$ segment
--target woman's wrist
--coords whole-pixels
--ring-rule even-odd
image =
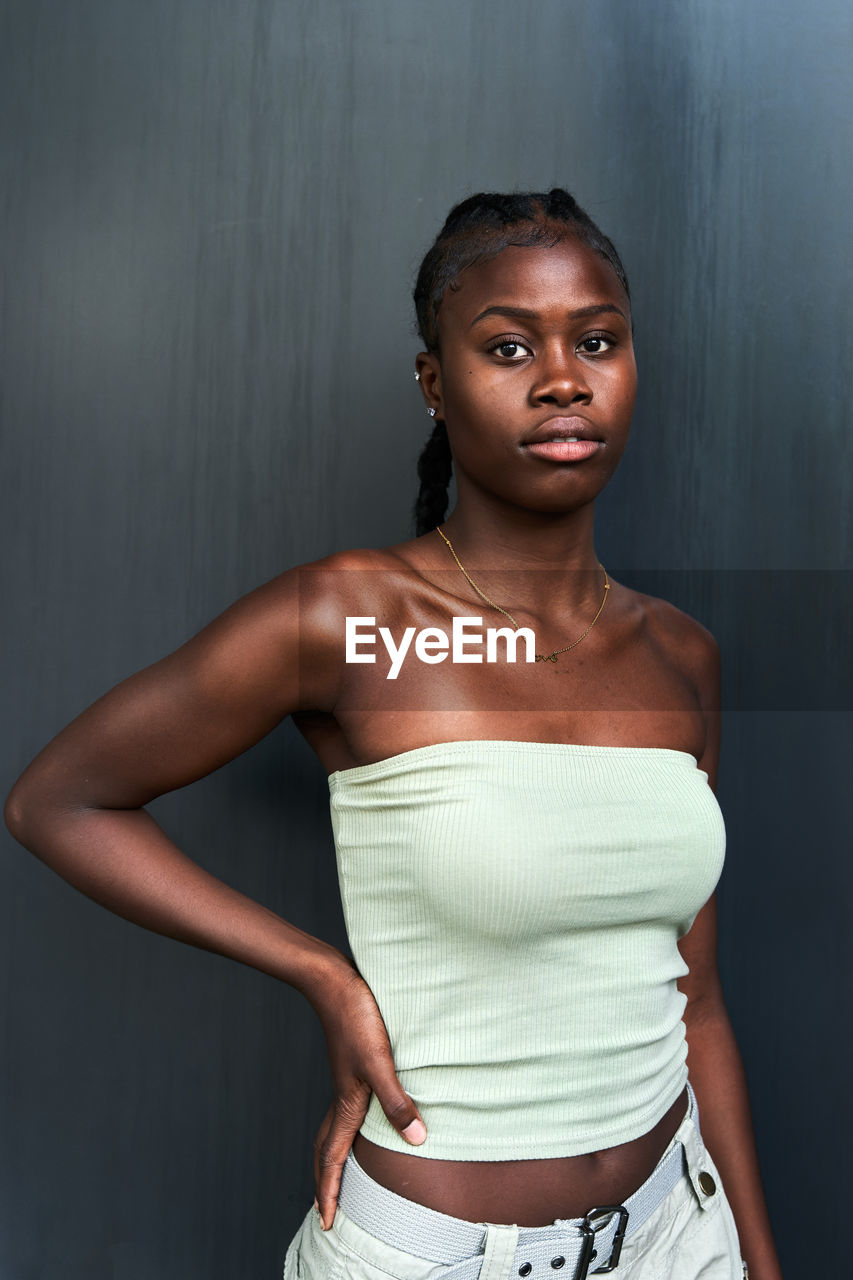
[[[352,960],[332,945],[309,935],[303,935],[304,941],[300,946],[291,971],[284,979],[301,992],[316,1011],[335,1003],[358,973]]]

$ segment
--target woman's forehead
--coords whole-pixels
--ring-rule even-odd
[[[572,310],[612,301],[627,315],[629,304],[624,290],[612,266],[594,249],[573,237],[545,246],[509,246],[493,257],[478,261],[464,270],[444,294],[438,314],[439,323],[442,328],[453,322],[469,324],[480,310],[503,304],[528,310],[549,310],[556,307]]]

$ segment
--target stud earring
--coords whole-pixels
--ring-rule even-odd
[[[427,411],[430,417],[435,417],[436,411],[436,409],[432,407],[428,407]]]
[[[420,373],[416,370],[414,373],[414,378],[416,382],[420,382]]]

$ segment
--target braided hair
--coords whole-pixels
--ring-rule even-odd
[[[556,187],[547,193],[477,193],[460,202],[450,211],[442,229],[420,266],[413,294],[419,333],[428,352],[439,355],[438,314],[445,291],[459,289],[458,278],[468,266],[493,258],[509,246],[550,247],[571,235],[609,261],[629,300],[630,294],[626,273],[615,247],[567,191]],[[452,471],[452,456],[445,422],[438,418],[416,464],[421,487],[413,511],[417,537],[432,530],[445,519],[448,503],[448,487]]]

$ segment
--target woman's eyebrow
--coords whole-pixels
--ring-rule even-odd
[[[529,309],[500,304],[496,304],[485,309],[477,315],[471,323],[470,327],[487,317],[497,315],[534,320],[539,318],[539,313]],[[622,310],[612,303],[592,305],[567,312],[571,318],[583,318],[609,312],[615,313],[627,322],[627,318]]]

